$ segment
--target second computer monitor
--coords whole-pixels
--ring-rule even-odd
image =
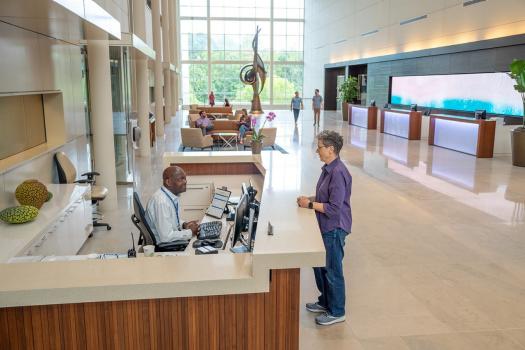
[[[234,233],[232,239],[231,247],[234,247],[236,243],[240,241],[242,233],[245,230],[246,222],[245,216],[246,218],[248,211],[248,193],[243,193],[240,198],[239,202],[236,208],[235,212]]]

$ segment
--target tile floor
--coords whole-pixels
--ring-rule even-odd
[[[319,129],[331,129],[340,132],[346,140],[341,156],[353,175],[352,205],[354,222],[353,231],[347,240],[344,264],[347,288],[347,322],[328,327],[314,325],[314,316],[301,308],[300,321],[301,349],[331,348],[335,349],[440,349],[525,349],[525,271],[525,168],[511,167],[510,155],[497,155],[492,159],[482,159],[427,145],[426,141],[410,141],[347,125],[336,112],[324,112],[320,128],[314,128],[312,111],[303,111],[298,126],[294,128],[292,114],[287,111],[276,111],[278,118],[273,122],[278,128],[277,143],[290,153],[288,163],[273,165],[271,190],[312,194],[322,165],[315,154],[315,136]],[[115,227],[111,232],[97,231],[83,248],[82,252],[125,252],[130,244],[129,231],[137,232],[129,221],[132,187],[118,186],[118,209],[106,212],[107,220]],[[166,137],[158,142],[151,159],[136,158],[135,186],[145,201],[160,184],[163,151],[176,151],[179,147],[181,119],[180,114],[166,129]],[[301,303],[314,300],[317,295],[312,271],[308,268],[302,272],[301,289]]]

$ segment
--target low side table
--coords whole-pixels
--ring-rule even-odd
[[[214,139],[218,139],[222,141],[222,144],[221,148],[228,148],[235,147],[238,151],[237,140],[238,134],[234,132],[215,132],[217,133],[212,133],[212,136],[216,136],[217,138],[214,137]]]

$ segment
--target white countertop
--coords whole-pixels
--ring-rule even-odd
[[[297,208],[295,197],[299,194],[292,191],[275,191],[271,187],[265,176],[254,253],[234,254],[175,256],[131,259],[46,262],[11,264],[0,264],[0,307],[13,306],[120,300],[267,292],[269,288],[269,269],[279,269],[323,266],[325,261],[325,250],[313,210]],[[264,175],[278,157],[292,157],[272,151],[272,162],[265,156],[252,156],[250,152],[201,152],[197,153],[165,153],[164,163],[215,163],[254,162]],[[274,227],[274,236],[268,236],[266,232],[269,220]]]
[[[53,193],[53,198],[42,206],[37,217],[34,221],[22,224],[7,224],[0,220],[0,262],[5,262],[12,257],[16,256],[20,252],[28,248],[30,244],[38,235],[43,230],[51,224],[65,209],[67,205],[89,191],[89,185],[67,184],[46,184],[47,190]]]

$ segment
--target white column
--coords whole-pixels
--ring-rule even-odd
[[[138,124],[141,130],[141,137],[139,141],[139,145],[138,155],[145,157],[149,157],[151,154],[150,143],[150,134],[149,130],[150,126],[149,121],[149,86],[147,62],[147,58],[140,53],[135,49],[135,63],[136,81],[137,103],[137,112]],[[133,0],[133,20],[134,26],[133,28],[135,35],[139,36],[144,42],[146,41],[145,18],[145,0]]]
[[[177,0],[169,1],[170,23],[170,60],[172,64],[178,67],[177,55],[178,49],[178,39],[179,31],[178,31],[176,18],[177,18],[176,12],[178,7],[176,1]],[[171,106],[172,104],[172,114],[175,115],[178,110],[179,104],[178,90],[177,81],[177,77],[175,72],[171,72],[170,77],[172,97]]]
[[[135,62],[136,66],[137,96],[137,104],[138,124],[141,130],[141,137],[139,141],[139,155],[145,157],[149,157],[151,153],[150,142],[150,138],[149,107],[149,86],[147,62],[146,58],[137,53]]]
[[[162,27],[163,51],[162,58],[164,70],[164,90],[165,112],[165,123],[170,123],[172,114],[171,108],[172,102],[171,104],[172,96],[171,89],[170,66],[170,18],[168,2],[172,0],[162,0]]]
[[[154,92],[155,106],[156,128],[156,133],[159,138],[164,135],[163,99],[163,85],[162,58],[161,35],[160,10],[160,0],[151,0],[152,7],[153,31],[154,50],[156,54],[156,58],[154,64]]]
[[[109,47],[107,33],[91,25],[86,24],[87,44],[89,76],[90,105],[91,109],[90,117],[91,121],[91,128],[93,136],[93,155],[95,166],[95,170],[101,174],[97,179],[97,184],[108,188],[109,192],[105,200],[101,202],[101,206],[108,209],[117,208],[116,169],[113,128],[111,80],[110,75]]]

